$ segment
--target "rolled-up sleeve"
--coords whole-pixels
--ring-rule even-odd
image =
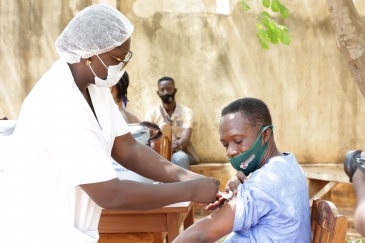
[[[245,183],[239,186],[238,190],[237,199],[237,203],[234,221],[233,231],[248,230],[257,224],[260,218],[261,218],[270,212],[271,206],[274,202],[270,195],[269,195],[259,188],[249,182],[245,182]]]

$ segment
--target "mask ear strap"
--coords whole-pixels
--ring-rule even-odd
[[[271,136],[273,132],[273,125],[269,125],[262,128],[262,130],[261,135],[266,129],[270,128],[271,130]]]
[[[109,69],[104,63],[98,55],[96,55],[104,66],[108,69]]]
[[[91,67],[91,65],[88,65],[90,68],[95,77],[97,77],[95,73]]]

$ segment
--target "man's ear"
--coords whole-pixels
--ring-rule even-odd
[[[174,88],[175,95],[177,92],[177,88]]]
[[[262,144],[266,143],[266,141],[267,143],[270,137],[272,132],[271,128],[267,128],[262,134]]]
[[[159,97],[159,91],[156,91],[156,93]]]

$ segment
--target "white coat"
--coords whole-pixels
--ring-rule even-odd
[[[120,136],[130,131],[113,100],[109,88],[99,88],[94,85],[88,87],[97,119],[76,85],[67,63],[59,59],[35,86],[25,100],[21,109],[17,126],[13,135],[13,143],[8,146],[14,156],[8,161],[0,191],[0,242],[36,242],[48,243],[52,242],[79,243],[96,243],[99,237],[97,229],[101,210],[78,185],[106,181],[116,178],[116,174],[110,162],[111,151],[115,137]]]

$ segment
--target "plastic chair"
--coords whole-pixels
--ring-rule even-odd
[[[162,132],[162,136],[159,140],[155,140],[154,142],[153,149],[163,157],[169,161],[172,161],[172,133],[171,126],[168,124],[164,123],[160,128]]]
[[[324,200],[320,199],[314,199],[313,202],[311,216],[311,243],[344,243],[345,239],[347,227],[347,219],[344,215],[339,215],[338,211],[336,207],[333,203],[329,201]]]

